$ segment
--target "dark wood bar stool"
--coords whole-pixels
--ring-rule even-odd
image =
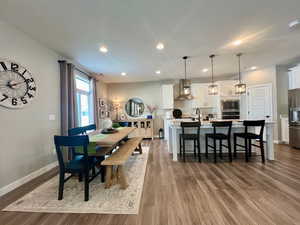
[[[265,163],[264,146],[263,135],[265,123],[265,120],[257,120],[255,121],[244,121],[243,124],[245,127],[245,132],[243,133],[235,133],[234,136],[234,156],[236,159],[237,155],[237,151],[245,151],[245,159],[247,163],[252,154],[252,148],[250,147],[254,146],[260,148],[261,152],[261,154],[262,162]],[[257,134],[249,132],[249,127],[259,127],[260,129],[259,134]],[[244,145],[237,144],[237,138],[245,139],[244,140]],[[257,140],[259,143],[259,145],[252,144],[252,140]],[[237,150],[237,146],[238,146],[244,149],[241,150]]]
[[[208,158],[208,152],[209,148],[212,148],[214,151],[214,161],[216,164],[217,160],[217,139],[219,142],[219,155],[221,159],[223,158],[222,151],[222,147],[226,147],[228,150],[229,157],[229,161],[232,162],[231,142],[231,135],[232,121],[215,121],[217,122],[212,122],[213,129],[213,133],[210,133],[206,134],[206,158]],[[217,132],[217,128],[227,128],[227,134],[223,133],[219,133]],[[211,139],[213,140],[213,146],[209,145],[208,140]],[[223,140],[227,140],[227,144],[229,145],[224,145],[223,142]]]
[[[180,135],[180,156],[183,156],[183,160],[184,162],[186,161],[185,152],[186,154],[185,141],[193,141],[194,143],[194,155],[196,158],[196,150],[198,150],[198,161],[201,162],[200,145],[200,131],[201,123],[199,122],[181,122],[182,133]],[[197,128],[197,133],[186,133],[186,128]]]

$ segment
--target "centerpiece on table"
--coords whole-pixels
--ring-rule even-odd
[[[100,132],[104,134],[109,134],[118,132],[118,130],[113,128],[112,126],[113,124],[111,119],[109,118],[107,118],[103,120],[103,130]]]

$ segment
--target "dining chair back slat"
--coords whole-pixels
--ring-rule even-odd
[[[85,133],[88,131],[92,131],[96,130],[96,125],[95,124],[92,124],[82,127]]]
[[[229,136],[230,138],[232,126],[232,121],[212,121],[211,123],[214,130],[214,134],[218,133],[217,132],[217,128],[228,128],[227,132],[227,136]]]
[[[65,161],[63,155],[63,147],[69,147],[74,153],[74,147],[82,147],[83,149],[83,153],[84,157],[88,157],[87,147],[89,143],[89,139],[88,136],[84,135],[85,136],[54,136],[54,141],[60,169],[65,169]]]
[[[182,133],[184,134],[185,132],[185,128],[197,128],[197,134],[200,135],[200,131],[201,123],[199,122],[181,122]]]
[[[85,134],[85,129],[82,127],[75,127],[77,128],[72,128],[68,130],[68,135],[70,136],[81,135]]]
[[[259,136],[262,137],[263,137],[264,128],[265,124],[265,120],[247,120],[243,121],[243,124],[245,128],[245,133],[248,133],[248,127],[260,127]]]

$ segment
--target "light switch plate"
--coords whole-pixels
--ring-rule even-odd
[[[56,118],[55,114],[49,114],[49,120],[51,121],[55,121],[56,119]]]

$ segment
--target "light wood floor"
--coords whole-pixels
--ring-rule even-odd
[[[151,151],[148,162],[140,211],[139,215],[108,215],[86,214],[58,214],[36,213],[0,212],[0,225],[7,225],[116,225],[198,225],[203,224],[208,225],[231,224],[244,225],[265,224],[269,225],[274,224],[281,225],[300,224],[300,151],[281,145],[276,147],[276,162],[267,162],[264,166],[260,161],[260,157],[247,164],[241,159],[232,163],[224,162],[216,164],[209,162],[198,163],[194,162],[173,162],[167,151],[167,147],[164,141],[157,140],[143,143],[150,146]],[[54,175],[57,171],[51,171],[5,196],[0,199],[0,209],[28,192]]]

